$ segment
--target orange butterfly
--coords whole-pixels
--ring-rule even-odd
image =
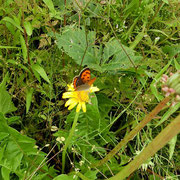
[[[78,91],[85,91],[89,89],[92,84],[93,84],[96,79],[96,77],[95,77],[91,79],[91,72],[89,68],[86,68],[82,70],[79,76],[75,76],[73,80],[73,85],[75,90]]]

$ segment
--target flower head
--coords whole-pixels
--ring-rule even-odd
[[[64,99],[69,98],[69,100],[65,103],[65,107],[69,106],[68,109],[69,110],[73,109],[77,104],[76,112],[79,112],[82,107],[83,112],[86,112],[86,103],[90,102],[89,94],[100,90],[96,87],[90,86],[90,88],[85,90],[80,91],[76,91],[73,86],[73,84],[69,84],[71,85],[68,85],[68,92],[63,93],[63,94],[62,98]]]
[[[162,83],[163,83],[162,89],[165,93],[165,96],[168,96],[173,95],[174,96],[173,103],[174,105],[175,103],[180,101],[180,71],[177,71],[177,72],[173,74],[174,73],[170,73],[170,77],[164,74],[163,75],[161,79]]]

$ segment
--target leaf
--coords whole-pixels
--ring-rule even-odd
[[[163,98],[163,97],[157,90],[156,83],[160,81],[162,74],[165,73],[169,66],[171,65],[172,61],[171,59],[168,64],[155,76],[153,81],[152,82],[150,86],[152,93],[154,94],[158,101],[162,100]]]
[[[177,70],[180,70],[180,64],[175,60],[177,59],[174,59],[174,63]]]
[[[20,35],[20,40],[22,52],[23,54],[24,62],[27,63],[27,48],[25,42],[25,41],[22,35]]]
[[[36,71],[44,80],[50,84],[51,84],[49,79],[45,71],[41,66],[37,64],[33,64],[32,67],[32,69]]]
[[[4,138],[8,137],[9,134],[5,132],[0,132],[0,140],[1,142]]]
[[[16,108],[13,103],[9,94],[6,90],[5,88],[5,84],[1,83],[0,86],[0,113],[1,111],[3,115],[4,115],[11,112],[16,111]]]
[[[175,147],[177,140],[177,135],[175,136],[170,140],[168,144],[169,144],[169,159],[171,160],[174,153]]]
[[[32,95],[34,90],[35,89],[31,88],[27,90],[26,99],[26,113],[30,112],[29,111],[29,110],[31,103],[32,99]]]
[[[163,47],[162,48],[163,52],[168,54],[170,58],[174,57],[175,55],[180,53],[180,44],[176,44],[178,45],[167,45]]]
[[[28,36],[31,36],[33,31],[31,23],[26,21],[25,23],[24,21],[24,26],[26,30]]]
[[[125,50],[125,51],[122,48],[117,40],[111,40],[113,41],[109,41],[105,46],[103,53],[102,68],[104,71],[109,70],[127,69],[128,68],[133,67],[132,63],[131,62],[128,57],[129,55],[130,58],[135,64],[142,58],[139,56],[135,56],[133,50],[123,45],[122,45]],[[124,52],[126,51],[126,53]],[[127,53],[128,55],[127,57]]]
[[[95,32],[92,31],[87,34],[87,38],[86,38],[86,34],[84,28],[82,30],[80,29],[72,29],[68,28],[62,35],[58,35],[57,33],[57,43],[59,50],[62,46],[63,47],[66,53],[75,60],[76,63],[80,65],[82,60],[84,60],[83,61],[82,65],[97,64],[99,63],[99,61],[96,57],[94,49],[95,36]],[[87,39],[87,42],[86,40]]]
[[[72,180],[73,178],[72,174],[71,176],[69,176],[65,174],[62,174],[58,176],[53,179],[54,180]]]
[[[164,3],[169,4],[168,0],[162,0]]]
[[[20,30],[22,33],[23,31],[23,30],[20,25],[15,22],[12,18],[8,17],[5,17],[1,20],[4,21],[9,22],[10,23]]]
[[[9,180],[10,170],[5,167],[3,167],[1,168],[1,172],[3,179],[4,180]]]
[[[143,29],[143,32],[141,32],[136,36],[134,41],[131,43],[130,48],[133,49],[138,45],[136,44],[140,44],[139,43],[143,38],[145,34]]]
[[[180,108],[180,103],[178,103],[174,106],[172,106],[165,112],[160,121],[158,121],[158,124],[154,127],[156,127],[160,125],[165,121],[175,112]]]
[[[97,170],[94,171],[90,170],[88,171],[84,174],[84,175],[91,180],[96,180],[97,178],[97,176],[96,176],[98,172]]]
[[[11,171],[15,171],[16,170],[18,166],[20,166],[23,155],[33,155],[31,154],[37,155],[37,149],[34,148],[35,144],[35,140],[34,140],[19,133],[19,132],[12,128],[7,125],[6,120],[1,114],[0,119],[0,125],[1,123],[0,129],[0,133],[7,137],[6,138],[6,146],[5,150],[3,154],[3,161],[5,165],[11,169]],[[8,131],[8,136],[4,133],[7,133]]]
[[[43,1],[48,7],[51,12],[55,12],[54,6],[52,0],[43,0]]]
[[[0,49],[9,49],[18,48],[20,47],[8,46],[0,46]]]

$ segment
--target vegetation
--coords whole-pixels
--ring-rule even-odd
[[[85,180],[106,179],[133,179],[148,179],[152,180],[165,179],[178,179],[180,172],[180,158],[179,153],[180,141],[177,134],[180,130],[180,104],[179,100],[180,72],[180,4],[178,0],[111,0],[107,1],[99,0],[0,0],[0,127],[0,179],[9,180],[64,180],[81,179]],[[91,103],[82,100],[81,110],[74,108],[67,108],[68,94],[73,79],[85,66],[91,70],[91,76],[97,78],[93,85],[100,90],[91,94],[85,94],[86,99],[90,99]],[[76,95],[79,91],[72,90],[71,94]]]

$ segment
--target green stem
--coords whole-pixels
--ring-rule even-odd
[[[168,101],[169,103],[170,98],[168,97],[164,98],[153,110],[153,111],[150,112],[136,127],[126,136],[125,137],[123,140],[118,143],[118,145],[101,160],[98,163],[94,164],[91,165],[92,168],[97,168],[95,167],[101,166],[111,159],[117,152],[131,140],[135,137],[140,130],[145,127],[145,125],[151,121],[165,106]]]
[[[62,175],[64,172],[65,166],[66,152],[69,145],[72,139],[73,134],[74,134],[78,119],[79,115],[79,112],[77,112],[74,118],[74,121],[68,137],[65,143],[64,149],[62,155]]]
[[[111,180],[123,180],[127,177],[137,169],[138,169],[140,165],[146,161],[152,156],[159,150],[164,146],[175,136],[180,132],[180,115],[179,115],[163,130],[157,135],[154,139],[140,154],[136,156],[134,160],[132,161],[126,166],[117,174],[113,177],[108,179]]]

